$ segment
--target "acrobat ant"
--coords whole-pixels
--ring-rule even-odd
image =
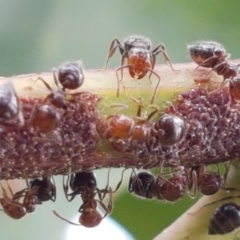
[[[55,183],[51,181],[51,179],[46,177],[41,180],[37,179],[35,179],[30,182],[30,186],[14,194],[13,193],[11,188],[7,181],[8,188],[11,194],[11,197],[8,196],[6,191],[4,187],[1,185],[3,196],[3,198],[0,198],[0,202],[3,208],[3,211],[10,217],[14,219],[19,219],[26,215],[26,213],[30,213],[34,211],[35,210],[35,206],[36,204],[40,204],[44,201],[46,201],[50,200],[55,201],[56,197],[56,190]],[[19,201],[22,197],[24,201],[20,202]]]
[[[193,60],[200,66],[208,68],[212,68],[218,75],[223,75],[223,81],[220,87],[221,88],[224,84],[226,79],[236,77],[239,72],[239,68],[238,70],[239,65],[236,65],[228,63],[228,59],[230,58],[230,54],[227,53],[224,47],[220,44],[216,42],[210,41],[201,41],[187,47],[189,48],[190,54]]]
[[[93,172],[79,172],[71,175],[69,181],[69,174],[66,183],[63,182],[63,186],[65,195],[68,201],[72,201],[76,195],[80,195],[83,202],[78,211],[79,211],[80,215],[79,220],[79,224],[74,223],[62,217],[55,211],[52,212],[61,219],[71,224],[79,226],[80,225],[90,228],[99,225],[106,216],[112,212],[113,204],[112,194],[113,192],[110,187],[105,189],[101,190],[97,188],[97,182]],[[110,194],[109,195],[109,200],[108,205],[103,204],[103,199],[106,193]],[[102,217],[101,213],[97,209],[98,203],[104,209],[105,213]],[[69,194],[68,192],[69,187],[73,191]],[[98,201],[95,197],[98,193],[99,199]]]
[[[82,85],[84,81],[84,78],[82,66],[79,63],[75,62],[68,62],[70,63],[65,63],[61,65],[58,69],[53,69],[53,74],[55,85],[59,88],[55,91],[51,88],[49,84],[43,79],[42,78],[38,78],[37,80],[41,80],[44,84],[51,92],[43,101],[43,105],[49,101],[57,108],[67,109],[68,101],[72,100],[74,96],[78,96],[82,94],[83,93],[76,92],[78,93],[68,93],[64,90],[67,89],[76,89]],[[62,85],[62,88],[60,88],[58,82]]]
[[[169,146],[173,145],[179,142],[182,138],[183,137],[187,127],[185,121],[181,118],[172,114],[165,114],[160,117],[160,119],[155,122],[154,122],[152,130],[153,133],[161,144]]]
[[[155,197],[160,200],[164,200],[172,202],[174,202],[178,200],[183,197],[183,196],[186,191],[186,178],[180,174],[175,175],[168,179],[167,180],[161,177],[160,174],[156,177],[151,174],[152,173],[146,172],[141,172],[136,175],[132,174],[130,178],[128,190],[138,196],[151,199],[151,198]],[[182,168],[178,168],[176,172],[182,171]]]
[[[24,120],[20,105],[20,103],[16,92],[11,82],[7,82],[0,86],[0,121],[3,122],[7,122],[14,119],[18,117],[19,121],[20,121],[20,125],[22,125],[24,124]]]
[[[29,124],[31,124],[36,131],[43,133],[47,133],[52,131],[56,129],[61,119],[61,115],[53,106],[44,104],[44,105],[39,106],[35,105],[32,111],[32,113],[29,120]]]
[[[111,42],[105,67],[106,70],[109,60],[114,54],[117,48],[119,48],[120,53],[122,57],[121,60],[121,66],[116,70],[117,80],[117,92],[116,94],[119,98],[120,90],[120,83],[123,77],[123,69],[126,68],[129,70],[129,73],[132,78],[141,79],[146,76],[147,73],[150,72],[149,81],[152,74],[154,74],[158,79],[153,95],[151,99],[150,104],[154,103],[155,96],[160,83],[160,77],[154,70],[156,62],[156,56],[160,53],[162,53],[166,62],[170,65],[171,69],[174,70],[171,62],[166,50],[165,46],[161,43],[160,43],[151,51],[151,40],[147,38],[140,36],[130,36],[124,40],[123,45],[120,42],[116,37]],[[121,71],[121,77],[119,80],[118,72]],[[127,63],[125,66],[125,59],[127,59]]]
[[[237,204],[232,202],[228,202],[228,203],[223,204],[215,210],[215,211],[210,221],[208,229],[208,234],[211,235],[222,234],[226,234],[234,230],[239,227],[240,227],[240,208]]]

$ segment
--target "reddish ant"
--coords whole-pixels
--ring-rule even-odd
[[[20,125],[24,125],[24,121],[23,114],[21,110],[20,103],[16,92],[11,82],[8,82],[0,86],[0,121],[3,122],[7,122],[16,118],[20,119],[19,120]]]
[[[216,209],[211,219],[209,224],[208,233],[209,235],[224,234],[228,233],[234,230],[239,227],[240,227],[240,207],[236,203],[230,202],[228,203],[222,204],[221,206]]]
[[[201,165],[201,166],[192,167],[186,171],[188,189],[190,190],[193,189],[193,194],[189,193],[190,197],[194,197],[196,193],[196,190],[199,190],[202,194],[207,195],[213,195],[221,188],[225,189],[222,186],[222,179],[218,169],[218,172],[208,171],[206,171],[205,166]]]
[[[147,198],[151,198],[155,197],[160,200],[164,200],[172,202],[176,201],[183,197],[183,196],[186,191],[186,178],[180,174],[175,175],[171,177],[171,178],[167,180],[163,178],[159,175],[156,177],[151,174],[152,173],[145,172],[141,172],[136,175],[134,177],[132,173],[129,183],[129,187],[128,188],[129,192],[132,192],[138,196]],[[177,169],[177,172],[179,172],[179,169]],[[180,172],[182,169],[181,167]]]
[[[220,87],[224,85],[225,80],[228,78],[232,78],[237,76],[239,71],[238,69],[238,65],[229,64],[228,61],[230,54],[227,53],[224,47],[220,44],[216,42],[208,41],[201,41],[189,46],[188,47],[192,59],[200,66],[208,68],[212,68],[217,74],[222,75],[223,75],[224,78],[222,83]]]
[[[35,206],[36,204],[40,204],[44,201],[46,201],[50,200],[55,201],[56,197],[56,190],[55,183],[50,180],[50,178],[43,178],[42,180],[36,179],[30,182],[30,186],[14,194],[13,193],[11,188],[7,181],[8,188],[11,194],[11,197],[8,197],[7,193],[4,187],[1,185],[3,196],[3,198],[0,198],[0,202],[3,208],[3,211],[10,217],[14,219],[19,219],[23,217],[27,213],[33,212],[35,210]],[[18,201],[21,199],[19,198],[23,198],[23,199],[22,203]]]
[[[124,40],[123,46],[117,38],[113,39],[110,46],[106,63],[105,68],[106,69],[108,65],[109,60],[115,52],[118,47],[121,55],[122,55],[121,62],[121,66],[116,70],[117,80],[117,92],[116,94],[119,98],[120,88],[120,83],[123,77],[123,69],[128,68],[130,76],[137,79],[141,79],[146,76],[147,73],[150,72],[149,81],[152,74],[154,74],[158,79],[153,95],[150,102],[152,105],[154,102],[155,96],[160,83],[160,76],[153,70],[155,66],[156,60],[156,56],[160,53],[162,53],[164,57],[166,62],[170,65],[171,69],[174,70],[171,62],[164,45],[160,43],[157,47],[151,50],[151,43],[150,39],[140,36],[130,36]],[[119,79],[118,72],[121,71],[121,79]],[[127,65],[125,65],[125,59],[127,59]]]
[[[238,77],[235,77],[229,80],[229,92],[231,96],[235,101],[239,101],[240,99],[240,76],[236,76]]]
[[[81,95],[83,93],[66,93],[65,89],[76,89],[82,85],[84,80],[83,70],[81,65],[79,63],[73,62],[69,62],[71,63],[65,63],[61,65],[58,69],[53,69],[53,73],[54,81],[58,89],[59,90],[53,91],[53,90],[50,86],[44,79],[40,78],[36,80],[41,80],[44,84],[51,92],[43,101],[43,105],[44,104],[49,101],[57,108],[67,109],[68,101],[72,100],[73,97]],[[62,88],[59,87],[58,82],[62,85]]]
[[[93,172],[80,172],[75,174],[71,174],[69,181],[69,176],[67,177],[67,181],[65,184],[63,181],[63,186],[65,195],[68,201],[72,201],[79,194],[83,202],[78,211],[79,211],[80,215],[79,220],[79,224],[74,223],[62,217],[55,211],[53,211],[56,216],[65,221],[69,223],[77,226],[82,225],[89,228],[94,227],[100,224],[105,217],[112,212],[113,204],[112,194],[113,192],[110,187],[105,189],[101,190],[97,188],[97,182]],[[103,199],[108,192],[110,198],[107,206],[103,203]],[[101,213],[97,209],[98,203],[104,209],[105,213],[102,217]],[[97,193],[99,197],[99,200],[94,199]],[[73,192],[68,193],[69,186]]]

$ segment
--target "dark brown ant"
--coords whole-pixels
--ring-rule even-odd
[[[29,124],[37,131],[43,133],[48,133],[56,129],[61,119],[61,115],[53,106],[44,104],[44,105],[39,106],[35,105],[35,106],[30,117]]]
[[[232,78],[237,76],[239,71],[238,69],[238,65],[229,64],[228,59],[230,58],[230,54],[227,53],[224,47],[220,44],[216,42],[210,41],[201,41],[189,46],[188,47],[189,51],[192,58],[198,65],[207,68],[212,68],[217,74],[222,75],[223,75],[223,81],[221,85],[221,87],[223,86],[226,79],[228,78]]]
[[[166,50],[164,45],[161,43],[157,45],[158,46],[151,51],[151,43],[150,39],[140,36],[130,36],[124,40],[123,46],[117,38],[113,39],[110,46],[106,63],[105,68],[106,69],[108,65],[109,60],[114,54],[118,47],[121,55],[122,55],[121,62],[121,66],[116,70],[117,80],[117,92],[116,94],[119,98],[120,90],[120,81],[122,81],[123,75],[123,69],[128,68],[130,76],[137,79],[141,79],[146,76],[147,73],[150,72],[149,81],[152,74],[154,74],[158,79],[153,95],[151,99],[150,104],[154,103],[155,96],[160,83],[160,76],[153,70],[155,66],[156,60],[156,56],[160,53],[162,53],[167,64],[168,63],[173,70],[172,64]],[[121,77],[119,80],[118,72],[121,71]],[[127,65],[125,65],[125,59],[127,59]]]
[[[64,90],[67,89],[76,89],[82,85],[84,80],[83,70],[81,65],[79,63],[73,62],[69,62],[71,63],[65,63],[61,65],[58,69],[53,69],[53,73],[54,81],[58,89],[55,91],[51,88],[49,84],[43,79],[42,78],[38,78],[37,80],[41,80],[44,84],[51,92],[43,101],[43,104],[50,102],[57,108],[67,109],[68,101],[72,100],[74,96],[78,96],[82,94],[83,93],[76,92],[78,93],[68,93]],[[62,85],[62,88],[60,88],[58,82]]]
[[[183,197],[183,196],[186,191],[186,179],[183,175],[179,174],[173,176],[169,179],[167,180],[163,178],[159,175],[156,177],[151,174],[151,173],[146,172],[142,172],[135,175],[132,174],[129,182],[129,186],[128,188],[129,192],[133,192],[135,195],[146,198],[153,198],[155,197],[160,200],[165,200],[170,202],[174,202],[178,200]],[[177,172],[179,171],[178,169]]]
[[[52,179],[48,178],[43,178],[42,180],[36,179],[30,182],[30,186],[14,194],[13,193],[11,188],[7,181],[8,188],[11,194],[11,197],[8,196],[6,191],[4,187],[1,185],[3,196],[3,198],[0,198],[0,202],[3,208],[3,211],[10,217],[14,219],[19,219],[25,216],[27,214],[25,213],[30,213],[34,211],[35,210],[35,206],[36,204],[40,204],[44,201],[46,201],[50,200],[55,201],[56,197],[56,190],[55,183],[50,180]],[[23,202],[19,202],[21,198],[23,198]]]
[[[69,176],[67,177],[67,181],[65,184],[63,181],[63,186],[65,195],[68,201],[72,201],[79,194],[83,202],[78,211],[79,211],[80,215],[79,220],[79,224],[74,223],[62,217],[55,211],[53,211],[56,216],[65,221],[71,224],[79,226],[80,225],[90,228],[99,225],[106,216],[112,212],[113,204],[112,194],[113,192],[110,187],[105,189],[101,190],[97,188],[97,182],[93,172],[79,172],[80,173],[71,174],[69,181]],[[107,192],[110,198],[107,206],[103,203],[103,199],[105,196]],[[105,213],[102,217],[101,213],[97,209],[98,203],[104,209]],[[99,196],[99,200],[95,199],[96,194]],[[68,193],[69,188],[71,188],[72,192]]]
[[[208,229],[208,234],[211,235],[222,234],[226,234],[234,230],[239,227],[240,227],[240,208],[237,204],[232,202],[228,202],[228,203],[223,204],[215,210],[215,211],[210,221]]]
[[[154,123],[153,127],[152,132],[161,144],[169,146],[178,143],[183,137],[187,127],[186,126],[185,121],[181,118],[172,114],[165,114],[160,117],[160,119],[155,122]]]
[[[20,103],[16,92],[11,82],[8,82],[1,85],[0,90],[0,122],[7,122],[12,120],[18,117],[20,125],[24,125],[24,120],[20,105]]]

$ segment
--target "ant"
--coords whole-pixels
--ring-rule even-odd
[[[123,46],[117,38],[114,38],[111,43],[109,48],[107,60],[105,65],[105,69],[107,68],[109,60],[114,54],[117,48],[119,48],[120,53],[122,57],[121,60],[121,66],[116,70],[117,80],[117,91],[116,96],[119,97],[120,91],[120,83],[123,78],[123,69],[128,68],[130,76],[137,79],[141,79],[146,76],[146,75],[150,71],[149,80],[151,83],[150,78],[153,73],[158,79],[153,95],[151,99],[150,104],[154,103],[155,96],[160,83],[160,76],[153,70],[155,66],[156,62],[156,56],[160,53],[162,53],[166,62],[170,65],[171,69],[174,70],[171,62],[166,50],[165,46],[161,43],[156,46],[152,51],[151,48],[151,40],[147,38],[140,36],[130,36],[123,41]],[[121,77],[120,79],[117,72],[121,71]],[[127,65],[125,65],[125,59],[127,59]]]
[[[82,94],[78,92],[76,93],[67,94],[65,90],[66,89],[76,89],[82,85],[84,81],[84,78],[82,66],[79,63],[75,62],[68,62],[63,64],[57,69],[53,69],[53,75],[55,84],[58,88],[55,92],[50,86],[44,79],[40,78],[36,80],[41,80],[44,84],[51,92],[43,101],[43,105],[44,104],[49,101],[57,108],[67,109],[68,101],[72,100],[73,96],[78,96]],[[62,85],[62,88],[60,88],[58,82]]]
[[[186,178],[180,174],[175,175],[168,179],[169,180],[164,179],[159,175],[156,177],[151,174],[152,173],[146,172],[141,172],[139,173],[134,175],[132,174],[130,178],[128,190],[138,196],[151,199],[155,197],[160,200],[165,200],[170,202],[174,202],[178,200],[183,197],[183,196],[186,191]],[[182,170],[182,168],[177,169],[177,173],[178,172]],[[175,172],[170,172],[173,173]]]
[[[55,211],[52,212],[61,219],[69,223],[77,226],[82,225],[89,228],[94,227],[100,224],[105,217],[112,212],[113,206],[113,195],[112,197],[113,192],[111,187],[101,190],[97,188],[97,182],[95,176],[92,172],[78,172],[70,175],[70,181],[68,176],[65,184],[63,178],[63,186],[65,195],[68,201],[72,201],[79,194],[83,202],[78,211],[79,211],[80,215],[79,220],[79,224],[74,223],[62,217]],[[104,197],[108,193],[110,198],[107,206],[103,202]],[[102,217],[101,213],[97,209],[98,203],[104,209],[105,213]],[[73,191],[69,194],[68,192],[69,187]],[[95,197],[98,193],[99,199],[98,201]]]
[[[223,204],[215,210],[215,211],[210,221],[208,229],[208,234],[210,235],[221,234],[225,234],[230,232],[234,230],[239,227],[240,227],[240,206],[235,203],[231,202],[230,202]]]
[[[152,131],[153,133],[161,144],[169,146],[173,145],[179,142],[183,137],[187,127],[185,121],[181,118],[172,114],[163,114],[160,119],[155,122],[154,123]]]
[[[192,59],[200,66],[208,68],[212,68],[218,75],[223,75],[224,78],[220,88],[223,87],[224,83],[227,78],[232,78],[237,76],[239,71],[238,68],[239,65],[235,65],[231,64],[228,63],[228,59],[230,58],[230,54],[227,53],[224,47],[220,44],[216,42],[210,41],[201,41],[189,46],[188,47]]]
[[[3,211],[10,217],[14,219],[19,219],[25,216],[27,214],[25,213],[30,213],[34,211],[35,209],[35,205],[38,204],[42,204],[43,201],[47,201],[50,200],[55,201],[56,197],[56,189],[54,180],[53,183],[49,177],[44,177],[42,180],[36,179],[30,182],[30,186],[29,187],[29,183],[27,183],[28,187],[14,194],[13,193],[11,188],[7,181],[7,185],[10,193],[11,193],[11,197],[8,196],[5,188],[1,185],[3,196],[3,198],[0,198],[0,202],[3,208]],[[21,199],[19,198],[23,198],[23,199],[22,203],[18,201]]]
[[[30,117],[29,124],[31,124],[36,131],[43,133],[47,133],[52,131],[56,129],[61,119],[61,116],[59,112],[52,106],[44,104],[44,105],[39,106],[35,105],[33,109]]]
[[[225,189],[222,185],[222,180],[221,176],[219,172],[219,168],[218,167],[218,172],[208,171],[206,171],[205,166],[201,165],[202,166],[198,166],[187,169],[186,173],[188,189],[190,190],[193,189],[193,193],[188,192],[191,197],[194,197],[196,193],[196,190],[198,190],[204,195],[212,195],[216,193],[220,188]]]
[[[19,99],[15,90],[12,83],[10,81],[8,82],[3,84],[0,88],[0,121],[7,122],[16,118],[18,118],[21,126],[24,125],[24,119],[20,104]]]

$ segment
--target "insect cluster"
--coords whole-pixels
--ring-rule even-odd
[[[97,108],[97,103],[103,99],[99,94],[78,90],[84,83],[84,72],[80,62],[68,62],[53,70],[53,77],[56,89],[52,88],[47,81],[41,78],[35,80],[41,81],[49,92],[44,99],[34,98],[19,98],[10,82],[0,86],[0,142],[1,148],[0,159],[1,163],[0,176],[2,180],[27,176],[27,187],[14,194],[9,186],[6,188],[1,186],[3,195],[0,201],[4,212],[12,218],[18,219],[33,211],[37,205],[45,201],[56,201],[56,190],[53,175],[63,175],[63,188],[66,199],[70,202],[79,196],[81,201],[80,210],[79,224],[71,222],[54,211],[57,217],[72,224],[88,227],[94,227],[100,224],[103,219],[113,211],[113,196],[122,183],[122,178],[114,191],[108,182],[104,189],[98,188],[96,177],[92,171],[93,168],[111,167],[111,162],[116,167],[124,167],[132,170],[128,188],[129,192],[139,197],[150,199],[154,198],[164,202],[176,202],[186,194],[193,199],[198,191],[205,195],[213,195],[220,189],[230,191],[231,189],[225,187],[225,179],[228,172],[227,167],[223,175],[219,172],[218,163],[225,162],[239,157],[240,129],[234,127],[240,122],[240,110],[237,101],[240,97],[238,65],[230,64],[228,60],[230,56],[222,46],[215,42],[199,42],[189,46],[190,55],[199,67],[211,68],[216,73],[223,76],[223,81],[219,89],[209,92],[203,88],[194,88],[187,92],[182,93],[176,98],[176,102],[166,107],[163,113],[159,113],[158,106],[154,105],[160,83],[160,75],[155,71],[156,57],[159,53],[163,54],[165,61],[174,71],[171,61],[164,45],[159,43],[153,50],[149,38],[137,36],[131,36],[125,40],[122,45],[117,38],[112,41],[108,53],[106,68],[110,59],[118,48],[121,55],[121,66],[116,69],[117,85],[116,97],[120,96],[120,83],[123,78],[123,70],[127,68],[132,78],[143,79],[149,72],[149,82],[152,75],[158,78],[149,104],[155,109],[145,117],[142,113],[143,106],[140,100],[129,95],[130,99],[137,103],[136,113],[132,116],[118,113],[107,116],[101,116]],[[209,234],[224,234],[239,226],[238,206],[229,202],[217,209],[210,223]],[[105,144],[112,149],[113,156],[105,155],[98,150]],[[146,170],[157,166],[159,171],[156,176]],[[98,205],[104,210],[103,216],[98,210]],[[216,223],[222,217],[225,225]],[[228,80],[230,88],[223,88]],[[215,166],[215,170],[209,167],[210,163]],[[108,203],[103,202],[108,197]],[[144,171],[138,172],[141,167]],[[230,216],[234,219],[229,221]]]

